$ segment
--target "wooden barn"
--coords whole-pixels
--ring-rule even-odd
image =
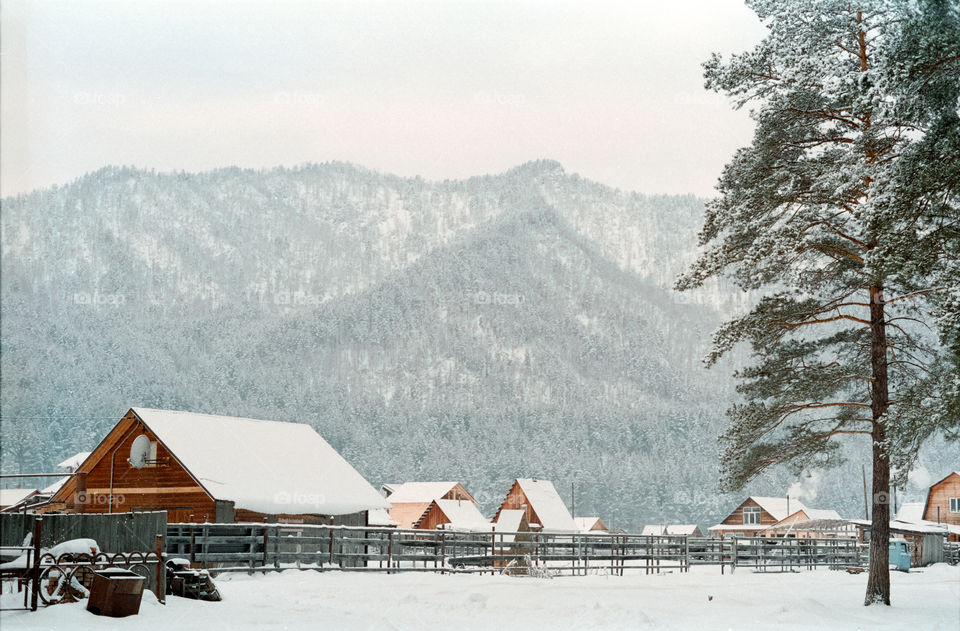
[[[721,535],[762,536],[761,532],[775,525],[795,512],[806,508],[798,500],[784,497],[772,497],[750,496],[743,502],[719,524],[709,528],[710,532]]]
[[[48,502],[43,511],[111,513],[139,511],[167,510],[169,522],[273,522],[366,525],[368,511],[389,506],[382,496],[309,425],[141,408],[133,408],[124,416]]]
[[[950,528],[949,541],[960,541],[960,533],[956,532],[960,525],[960,472],[954,471],[931,486],[928,492],[923,513],[923,520],[958,527]]]
[[[450,500],[467,501],[476,505],[476,501],[459,482],[409,482],[400,484],[386,484],[381,487],[390,505],[389,519],[397,522],[397,528],[408,529],[413,528],[421,519],[434,500]]]
[[[413,529],[421,529],[432,530],[440,528],[449,530],[470,531],[488,531],[492,530],[492,524],[482,515],[474,502],[470,500],[440,499],[432,501],[417,522],[413,525]]]
[[[572,516],[551,482],[547,480],[529,479],[516,479],[510,489],[495,516],[493,521],[498,521],[502,511],[520,509],[524,510],[531,530],[541,530],[547,532],[575,533],[579,531]]]

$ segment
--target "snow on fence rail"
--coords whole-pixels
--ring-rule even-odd
[[[545,568],[555,574],[607,573],[621,575],[627,570],[654,573],[664,570],[688,571],[691,565],[702,564],[754,568],[767,571],[824,566],[836,568],[863,565],[862,547],[853,539],[729,538],[722,540],[669,535],[532,533],[436,531],[381,528],[282,524],[169,524],[166,537],[167,555],[188,559],[191,563],[224,571],[268,570],[289,567],[384,572],[500,572],[509,566]]]

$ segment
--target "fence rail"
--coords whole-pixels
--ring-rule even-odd
[[[623,573],[628,570],[655,573],[665,570],[685,572],[693,565],[714,565],[753,568],[762,571],[779,571],[824,566],[834,568],[864,565],[863,548],[855,539],[731,538],[724,540],[667,535],[530,533],[437,531],[352,527],[281,524],[170,524],[167,529],[166,549],[168,556],[183,558],[194,564],[226,571],[267,570],[295,566],[351,571],[420,572],[497,572],[536,567],[554,574]]]

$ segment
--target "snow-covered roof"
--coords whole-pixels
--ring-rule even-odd
[[[922,502],[909,502],[903,504],[897,512],[895,518],[897,521],[910,522],[918,522],[923,520],[925,509],[925,504]]]
[[[458,482],[409,482],[400,484],[389,484],[383,486],[392,489],[392,493],[387,498],[390,503],[403,503],[424,502],[428,503],[434,500],[441,498],[456,486]]]
[[[134,412],[180,462],[215,499],[234,501],[235,507],[268,514],[291,513],[338,515],[389,507],[388,502],[341,456],[310,426],[302,424],[142,408],[133,408]]]
[[[498,518],[494,526],[495,532],[510,533],[515,533],[520,531],[525,511],[522,509],[505,509],[500,511]],[[503,535],[499,540],[505,543],[512,543],[515,539],[515,534]]]
[[[842,518],[837,511],[830,509],[818,509],[806,508],[802,511],[808,516],[809,520],[841,520]]]
[[[59,468],[66,469],[70,472],[74,472],[85,459],[90,456],[91,452],[78,452],[78,453],[64,460],[57,465]]]
[[[491,523],[480,512],[474,502],[467,500],[441,500],[434,500],[439,508],[451,522],[442,527],[446,529],[467,530],[491,530]]]
[[[566,532],[577,532],[577,526],[551,481],[546,480],[532,479],[516,479],[531,506],[539,519],[539,523],[545,531]]]
[[[0,507],[8,507],[16,505],[33,495],[37,493],[37,490],[32,488],[14,488],[12,489],[0,489]]]
[[[644,526],[641,533],[643,535],[694,535],[699,527],[695,524],[669,524],[667,525],[659,524]]]
[[[775,519],[779,521],[787,517],[791,514],[797,511],[802,510],[806,511],[806,507],[797,499],[793,498],[779,497],[750,496],[749,499],[752,500]]]
[[[890,522],[890,527],[892,531],[904,532],[918,534],[938,534],[942,535],[953,534],[960,534],[960,526],[953,526],[946,524],[939,524],[935,522],[924,521],[917,523],[911,523],[894,520]],[[851,519],[850,522],[866,528],[872,527],[872,521],[860,519]]]
[[[735,532],[757,531],[765,529],[766,527],[759,524],[719,524],[710,527],[708,530],[714,532],[737,531]]]
[[[65,477],[61,478],[41,490],[40,492],[45,495],[53,495],[71,478],[68,476]]]
[[[596,530],[604,530],[603,525],[599,517],[573,517],[578,531],[584,533],[593,531],[598,524],[599,523],[601,527]]]
[[[372,526],[395,527],[399,525],[399,523],[391,518],[387,510],[382,508],[378,508],[369,511],[368,516],[368,525]]]

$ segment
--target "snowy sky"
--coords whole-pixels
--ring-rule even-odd
[[[0,123],[0,193],[4,196],[74,179],[107,163],[194,171],[230,165],[257,167],[340,160],[394,173],[440,179],[497,172],[535,158],[557,159],[569,170],[607,184],[648,193],[694,193],[708,197],[722,167],[736,147],[749,143],[752,126],[745,112],[733,112],[724,98],[703,91],[700,64],[713,50],[731,52],[748,49],[764,35],[758,19],[738,0],[599,2],[285,2],[0,0],[2,119]]]

